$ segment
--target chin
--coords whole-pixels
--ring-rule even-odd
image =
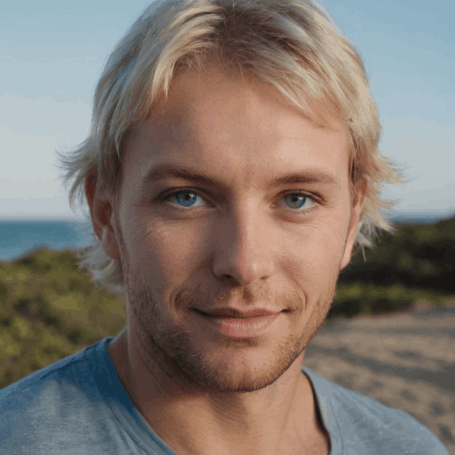
[[[180,345],[179,349],[171,354],[174,370],[178,370],[185,378],[186,382],[197,386],[205,390],[221,392],[251,392],[262,389],[274,383],[281,378],[303,352],[302,341],[284,341],[280,343],[266,343],[263,347],[258,339],[236,339],[227,341],[223,347],[214,345],[212,349],[208,348],[206,344],[203,349],[195,349],[191,346],[191,342]]]

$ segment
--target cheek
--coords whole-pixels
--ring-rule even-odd
[[[331,216],[321,219],[316,222],[301,227],[299,234],[299,241],[294,246],[300,250],[310,260],[316,262],[326,262],[331,259],[335,261],[340,257],[343,249],[346,237],[348,220]]]
[[[151,218],[145,219],[140,217],[130,219],[131,233],[128,244],[130,266],[142,275],[147,280],[157,280],[165,288],[167,284],[184,281],[192,270],[200,264],[201,257],[207,247],[206,243],[207,233],[200,227],[190,223],[164,222]]]
[[[282,256],[286,269],[294,274],[294,278],[297,282],[304,283],[304,287],[312,287],[311,282],[315,286],[319,286],[319,283],[325,282],[331,277],[339,272],[344,246],[346,233],[343,230],[340,224],[332,223],[328,221],[302,227],[299,231],[299,235],[294,237],[296,239],[286,247],[287,254]],[[339,229],[334,228],[339,225]]]

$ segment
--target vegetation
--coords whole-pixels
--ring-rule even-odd
[[[351,265],[344,270],[340,277],[340,283],[349,284],[354,282],[373,283],[384,286],[400,284],[410,288],[422,288],[439,292],[455,294],[455,216],[430,225],[400,225],[394,235],[387,234],[381,239],[378,248],[366,251],[366,263],[359,252],[353,259]]]
[[[56,252],[43,249],[34,252],[12,263],[0,263],[0,389],[32,372],[71,354],[107,336],[115,336],[126,323],[125,298],[117,298],[93,285],[85,271],[78,270],[75,254],[69,250]],[[454,265],[455,261],[455,217],[432,225],[424,226],[401,226],[394,236],[385,236],[376,250],[366,252],[367,262],[364,262],[361,252],[357,254],[350,265],[342,272],[334,302],[328,317],[352,317],[362,314],[387,312],[408,307],[421,300],[441,305],[455,301]]]
[[[32,372],[71,354],[107,336],[114,336],[125,325],[126,315],[124,298],[116,298],[104,290],[95,287],[86,273],[78,270],[76,257],[71,251],[55,252],[44,250],[36,250],[27,256],[11,264],[0,262],[0,389]]]
[[[455,216],[432,224],[424,225],[400,225],[394,235],[387,234],[382,237],[377,248],[365,252],[366,262],[360,252],[355,255],[350,264],[340,275],[337,293],[329,317],[340,316],[356,316],[360,314],[381,313],[407,308],[417,303],[428,302],[439,305],[455,301]]]

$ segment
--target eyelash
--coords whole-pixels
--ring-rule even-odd
[[[282,194],[282,198],[292,194],[301,195],[311,200],[314,204],[311,208],[299,212],[288,208],[294,214],[298,216],[306,216],[310,215],[313,211],[317,209],[317,204],[322,204],[322,202],[318,201],[316,197],[305,192],[299,190],[295,191],[290,191]],[[157,199],[161,202],[168,200],[172,196],[178,195],[180,193],[186,193],[184,192],[192,193],[200,197],[205,200],[205,199],[196,189],[190,188],[182,187],[184,188],[174,188],[161,194]],[[194,208],[188,207],[188,208],[172,206],[172,208],[178,211],[183,212],[188,212],[193,210],[197,210],[199,207]]]

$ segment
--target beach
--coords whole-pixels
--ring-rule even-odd
[[[405,312],[382,316],[367,316],[350,319],[339,319],[332,321],[327,321],[307,348],[303,365],[320,375],[343,386],[368,396],[386,405],[406,412],[414,417],[432,431],[445,444],[451,455],[455,455],[455,304],[440,308],[425,306]]]

